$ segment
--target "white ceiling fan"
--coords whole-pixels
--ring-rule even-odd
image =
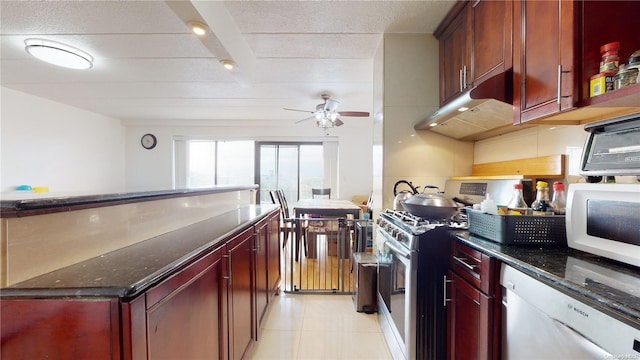
[[[370,112],[350,111],[336,111],[340,102],[332,98],[327,94],[320,95],[325,102],[317,105],[315,111],[302,110],[286,108],[283,110],[306,112],[313,114],[313,115],[307,118],[296,121],[296,124],[305,122],[315,120],[318,126],[324,129],[340,126],[345,123],[337,116],[364,117],[368,117]]]

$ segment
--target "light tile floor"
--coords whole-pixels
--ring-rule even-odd
[[[382,333],[376,314],[368,314],[356,312],[350,295],[281,294],[275,297],[268,310],[259,341],[255,343],[249,354],[248,359],[263,360],[312,359],[392,359]]]

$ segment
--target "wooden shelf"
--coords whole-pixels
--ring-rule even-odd
[[[611,107],[611,106],[628,107],[640,107],[640,83],[637,83],[624,87],[620,89],[607,92],[601,95],[585,99],[580,106]]]
[[[576,108],[543,118],[528,122],[527,124],[545,125],[580,125],[598,121],[636,113],[640,114],[640,84],[635,84],[616,90],[591,98],[586,99]]]

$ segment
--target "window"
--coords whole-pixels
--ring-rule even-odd
[[[174,181],[175,187],[197,188],[231,184],[238,185],[249,185],[254,184],[254,141],[224,141],[189,139],[175,139],[174,144]]]
[[[257,142],[246,140],[227,141],[207,139],[195,139],[175,137],[174,142],[174,188],[201,188],[219,185],[252,185],[257,183],[260,187],[259,202],[271,203],[269,190],[283,189],[289,203],[305,198],[311,198],[311,189],[321,187],[334,179],[326,179],[325,169],[336,162],[327,158],[327,150],[331,155],[332,146],[318,142]],[[335,175],[335,171],[329,171],[330,175]]]
[[[292,202],[305,198],[311,198],[311,188],[322,187],[323,180],[323,143],[265,143],[256,144],[259,150],[257,155],[259,166],[256,180],[260,185],[260,202],[270,202],[269,191],[273,190],[282,189],[288,201]]]

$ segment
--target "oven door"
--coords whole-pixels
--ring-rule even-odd
[[[385,240],[379,256],[378,265],[378,287],[380,302],[379,309],[381,314],[390,325],[393,338],[386,341],[394,340],[400,348],[405,358],[414,359],[416,355],[416,287],[417,253],[408,249],[379,229],[378,236],[384,236]]]

